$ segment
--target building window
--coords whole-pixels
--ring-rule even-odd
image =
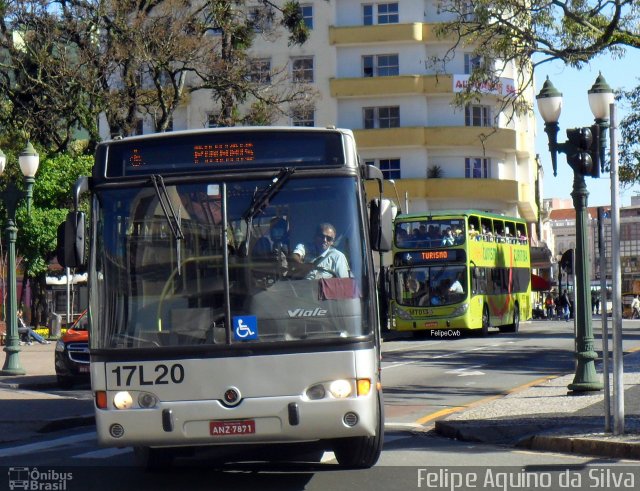
[[[380,159],[376,160],[372,159],[364,161],[365,165],[372,165],[378,167],[382,172],[385,179],[401,179],[401,173],[400,158],[394,158],[392,159]]]
[[[381,24],[395,24],[399,22],[399,9],[397,1],[392,3],[368,4],[363,4],[363,25],[373,25],[374,23]]]
[[[301,57],[292,59],[292,78],[294,82],[309,83],[314,83],[314,62],[313,57]]]
[[[465,178],[491,178],[491,158],[465,158]]]
[[[137,119],[135,123],[135,135],[142,135],[144,134],[143,127],[143,119]]]
[[[471,74],[475,69],[482,68],[490,67],[493,61],[480,56],[468,53],[465,53],[464,58],[464,74]]]
[[[256,83],[265,84],[270,83],[271,67],[271,63],[269,59],[255,59],[250,62],[249,73],[248,77],[250,81]]]
[[[399,106],[392,106],[388,107],[383,107],[363,108],[363,123],[365,129],[382,128],[391,128],[400,127],[400,110]]]
[[[467,105],[465,108],[465,126],[475,126],[488,127],[492,126],[491,113],[491,106],[475,105]]]
[[[399,54],[387,54],[385,55],[368,55],[362,57],[363,63],[363,77],[384,76],[394,76],[399,75]]]
[[[399,157],[394,159],[380,159],[379,163],[379,167],[382,172],[385,179],[397,179],[401,178],[400,163]]]
[[[300,126],[313,127],[315,124],[315,111],[313,107],[299,106],[292,108],[291,113],[291,122],[293,126]]]
[[[305,25],[308,29],[313,29],[313,7],[310,5],[301,5],[300,7],[300,11],[303,21]]]
[[[393,3],[378,4],[378,24],[394,24],[399,22],[398,7],[398,3],[397,2]]]

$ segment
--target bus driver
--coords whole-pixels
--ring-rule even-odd
[[[339,278],[346,278],[350,276],[349,271],[349,266],[345,255],[340,251],[333,247],[336,236],[336,231],[334,226],[329,223],[321,223],[318,227],[315,235],[314,242],[311,246],[306,246],[300,242],[294,249],[292,255],[292,259],[299,263],[305,263],[314,266],[304,278],[310,279],[338,277]]]

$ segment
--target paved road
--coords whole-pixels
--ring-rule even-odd
[[[573,322],[541,321],[522,322],[520,332],[516,335],[493,332],[487,337],[465,337],[442,340],[436,339],[415,339],[409,335],[388,334],[383,345],[383,380],[387,424],[400,426],[423,425],[460,407],[464,407],[477,401],[504,393],[514,388],[545,378],[575,371]],[[624,349],[640,346],[640,321],[624,321]],[[594,335],[596,339],[596,350],[600,351],[600,319],[594,319]]]

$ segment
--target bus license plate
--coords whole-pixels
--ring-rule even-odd
[[[217,436],[230,435],[255,434],[255,420],[239,420],[237,421],[210,421],[210,435]]]

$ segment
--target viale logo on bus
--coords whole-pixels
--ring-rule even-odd
[[[318,307],[314,309],[304,309],[300,308],[293,310],[288,310],[288,315],[293,318],[310,317],[319,317],[326,316],[328,312],[327,310]]]

